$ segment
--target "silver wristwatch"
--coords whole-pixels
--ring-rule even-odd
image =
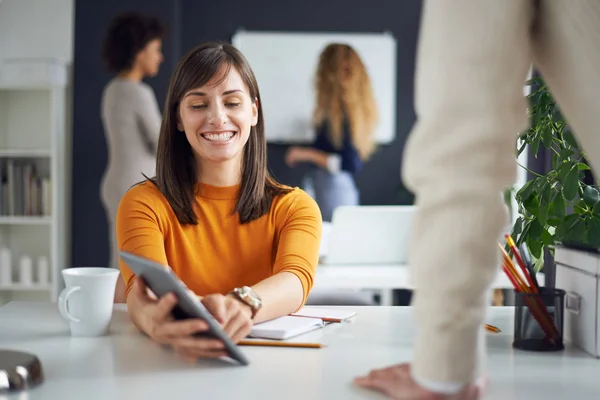
[[[253,319],[262,306],[262,301],[259,295],[253,290],[249,286],[244,286],[239,288],[235,288],[231,293],[236,296],[238,300],[239,300],[250,307],[252,311],[252,319]]]

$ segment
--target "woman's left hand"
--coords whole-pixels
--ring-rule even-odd
[[[287,152],[285,157],[285,161],[288,166],[294,167],[297,163],[307,161],[310,159],[309,155],[310,149],[305,148],[296,146],[292,146]]]
[[[251,308],[243,303],[232,295],[224,296],[220,294],[213,294],[204,297],[201,301],[209,311],[221,325],[228,336],[236,343],[247,336],[251,331],[253,324]]]

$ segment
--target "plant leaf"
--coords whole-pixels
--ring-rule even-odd
[[[583,243],[586,241],[585,234],[585,220],[579,218],[575,223],[568,231],[565,236],[566,239],[572,242]]]
[[[579,219],[579,214],[570,214],[565,217],[561,224],[557,225],[555,236],[555,240],[560,241],[566,236],[569,231]]]
[[[550,148],[552,144],[553,140],[552,129],[551,125],[547,125],[543,131],[542,134],[542,141],[543,145],[547,148]]]
[[[588,243],[595,247],[600,247],[600,218],[594,217],[588,220]]]
[[[544,229],[541,236],[543,245],[548,246],[554,245],[554,239],[552,235],[546,230]]]
[[[590,170],[590,167],[585,163],[578,163],[578,168],[580,171],[583,170]]]
[[[594,206],[592,213],[593,211],[594,216],[596,216],[600,217],[600,202],[598,203]]]
[[[557,153],[552,153],[552,169],[555,170],[557,169],[561,162],[559,155],[555,154]]]
[[[556,197],[556,198],[553,203],[553,215],[562,220],[565,216],[565,203],[563,195],[559,192]]]
[[[591,186],[586,186],[583,190],[583,202],[590,207],[594,207],[600,200],[600,194],[597,189]]]
[[[574,136],[570,130],[569,129],[565,129],[562,134],[563,138],[566,142],[568,144],[572,147],[576,149],[580,148]]]
[[[516,241],[516,244],[520,246],[526,239],[528,237],[531,224],[531,220],[526,220],[525,222],[524,220],[523,228],[521,234]]]
[[[536,259],[534,263],[534,271],[537,273],[543,270],[544,266],[544,257],[539,257],[541,258]]]
[[[533,140],[531,144],[532,153],[537,159],[537,155],[539,150],[541,137],[538,134]]]
[[[530,251],[532,256],[539,258],[541,255],[542,250],[541,231],[540,231],[539,235],[533,235],[531,232],[531,228],[529,234],[526,238],[526,243]]]
[[[573,207],[574,214],[575,213],[581,215],[587,214],[588,212],[588,207],[584,201],[585,200],[581,199],[577,201],[577,202]]]
[[[547,223],[547,225],[552,227],[556,227],[560,224],[562,223],[562,219],[557,218],[553,217],[549,217]]]
[[[561,165],[559,166],[558,175],[558,179],[560,183],[564,186],[568,173],[573,169],[574,163],[570,161],[566,161]]]
[[[577,196],[579,187],[579,172],[577,168],[573,168],[567,173],[563,187],[563,192],[565,199],[569,200],[573,200]]]
[[[522,186],[522,187],[517,193],[517,197],[522,201],[526,201],[531,195],[534,191],[535,190],[535,186],[534,184],[535,180],[531,180],[527,182]]]
[[[525,150],[527,146],[527,143],[524,139],[523,141],[520,146],[520,147],[517,148],[517,156],[521,155],[524,150]]]
[[[543,228],[536,219],[533,219],[530,226],[529,235],[536,238],[541,239],[541,235],[543,230]]]
[[[538,210],[537,218],[538,222],[541,226],[545,226],[547,224],[549,208],[549,204],[545,204],[541,203]]]
[[[518,217],[513,226],[512,233],[511,231],[511,236],[513,236],[513,238],[516,242],[518,235],[522,232],[523,224],[523,219],[522,217]]]
[[[569,159],[574,153],[572,149],[564,147],[566,148],[562,148],[559,154],[560,159],[562,160],[569,161]]]
[[[538,195],[533,195],[528,198],[528,199],[524,201],[523,205],[528,212],[533,216],[537,216],[539,209],[539,200],[537,196]]]

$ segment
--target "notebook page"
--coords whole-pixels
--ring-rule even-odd
[[[289,316],[282,317],[254,325],[249,336],[257,338],[284,340],[296,336],[318,329],[324,326],[323,320],[316,318],[309,318]]]

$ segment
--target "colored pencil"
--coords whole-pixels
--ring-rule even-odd
[[[539,291],[540,287],[540,286],[537,280],[536,274],[532,263],[530,254],[525,244],[524,243],[519,246],[519,250],[523,259],[532,278],[533,282],[535,286]]]
[[[533,293],[538,293],[538,290],[532,279],[526,266],[518,251],[515,243],[510,235],[506,233],[505,237],[508,245],[512,252],[515,259],[523,272],[524,275],[529,284],[532,289]]]

